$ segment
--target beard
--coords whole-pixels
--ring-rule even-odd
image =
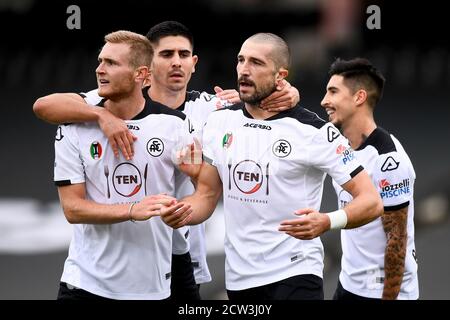
[[[267,83],[261,84],[258,88],[254,82],[248,79],[242,77],[238,79],[238,89],[242,82],[246,83],[254,88],[254,94],[243,94],[239,91],[240,100],[251,105],[259,105],[262,100],[269,96],[276,91],[276,87],[275,83]]]

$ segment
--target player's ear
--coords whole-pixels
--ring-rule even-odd
[[[277,87],[282,88],[283,86],[283,81],[288,75],[288,70],[284,68],[280,68],[277,73],[275,81],[275,83]]]
[[[135,79],[137,80],[135,81],[143,81],[148,78],[149,78],[150,74],[150,69],[146,66],[141,66],[137,68],[135,73],[136,73]]]
[[[364,104],[367,100],[367,91],[362,89],[358,90],[357,90],[353,97],[354,97],[354,102],[357,104],[355,105],[360,105]]]
[[[192,57],[193,63],[192,69],[192,73],[195,73],[195,67],[198,61],[198,57],[197,55],[193,55]]]

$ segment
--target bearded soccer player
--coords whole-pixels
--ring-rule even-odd
[[[274,114],[259,108],[261,100],[270,95],[276,87],[288,74],[290,55],[289,49],[285,41],[276,35],[268,33],[259,33],[246,40],[242,46],[237,58],[237,68],[239,92],[242,103],[212,113],[208,118],[203,134],[203,152],[205,161],[201,166],[183,165],[179,167],[197,182],[195,194],[182,200],[192,205],[193,213],[175,213],[162,209],[162,218],[166,223],[175,228],[188,224],[201,223],[210,216],[223,192],[226,228],[225,242],[226,264],[226,286],[229,300],[323,299],[323,246],[318,236],[330,229],[357,227],[378,217],[381,212],[381,200],[365,171],[352,156],[352,151],[347,142],[333,125],[322,120],[314,113],[297,105],[292,109]],[[354,197],[353,201],[343,210],[323,214],[319,212],[324,177],[328,173]],[[342,149],[346,151],[346,155],[335,152]]]

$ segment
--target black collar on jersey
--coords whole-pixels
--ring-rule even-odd
[[[181,105],[176,108],[175,109],[175,110],[184,111],[185,107],[185,103],[188,101],[193,101],[200,97],[200,92],[193,90],[191,91],[186,91],[185,98],[185,99]],[[142,89],[142,93],[145,99],[151,99],[148,93],[150,86],[147,86]]]
[[[376,127],[363,143],[355,150],[358,151],[362,150],[371,144],[375,149],[376,148],[379,154],[385,154],[396,150],[395,145],[389,133],[384,129],[380,127]]]
[[[144,109],[136,116],[131,120],[136,120],[141,119],[151,114],[167,114],[177,116],[183,120],[187,117],[185,114],[177,109],[175,110],[167,106],[155,101],[151,99],[148,93],[149,86],[147,86],[142,89],[142,93],[146,101]]]
[[[142,91],[145,101],[144,107],[141,112],[135,116],[130,120],[137,120],[142,119],[151,114],[167,114],[177,116],[183,120],[186,118],[185,114],[180,111],[174,110],[166,106],[155,101],[150,98],[147,92],[149,87],[144,87]],[[100,107],[104,107],[104,103],[105,103],[107,99],[103,99],[96,105]]]
[[[265,119],[260,119],[263,121],[271,121],[286,118],[291,118],[296,120],[304,124],[310,125],[315,127],[319,129],[327,123],[326,121],[322,119],[315,113],[303,107],[298,103],[295,107],[278,113],[270,117]],[[254,119],[252,115],[247,111],[243,102],[231,106],[223,109],[216,110],[218,111],[226,109],[233,110],[241,110],[246,118]]]

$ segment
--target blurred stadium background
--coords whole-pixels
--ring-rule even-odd
[[[450,181],[450,150],[448,146],[450,113],[450,53],[446,29],[447,13],[437,1],[417,2],[338,0],[258,0],[128,1],[122,4],[106,1],[75,1],[0,0],[0,88],[3,122],[0,128],[2,143],[0,194],[0,299],[54,299],[70,239],[70,227],[63,217],[52,180],[53,172],[53,142],[55,127],[37,120],[32,112],[32,104],[37,97],[54,92],[84,91],[95,87],[96,56],[103,42],[103,35],[114,30],[127,29],[145,34],[151,26],[164,20],[177,20],[187,25],[195,35],[195,51],[199,56],[199,63],[189,88],[212,92],[215,83],[227,88],[235,88],[235,57],[243,40],[254,33],[265,31],[282,35],[292,47],[293,61],[289,80],[301,91],[302,105],[326,117],[320,105],[327,79],[327,70],[334,57],[364,56],[370,58],[384,73],[388,80],[384,98],[376,111],[377,123],[398,137],[411,157],[417,174],[415,204],[416,241],[419,263],[421,299],[450,299],[450,221],[449,217]],[[214,281],[201,287],[204,299],[224,299],[223,218],[220,211],[207,224],[209,260]],[[331,298],[336,284],[340,259],[339,232],[331,232],[323,237],[326,255],[324,280],[326,299]],[[381,9],[381,30],[369,30],[366,26],[366,7],[376,3]],[[81,30],[67,30],[67,6],[77,4],[81,10]],[[327,179],[322,207],[324,211],[334,209],[336,198]]]

